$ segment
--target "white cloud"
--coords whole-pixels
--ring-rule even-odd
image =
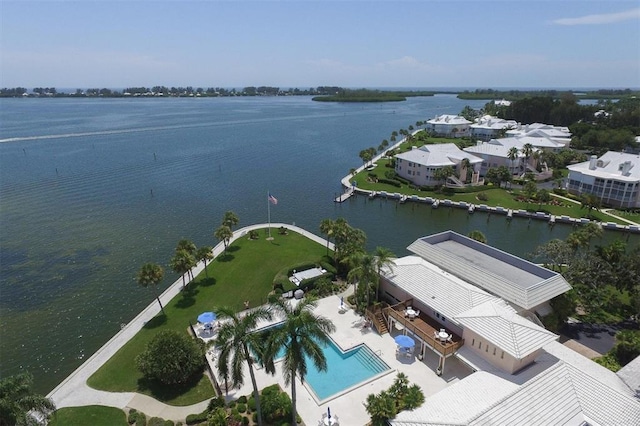
[[[589,15],[575,18],[563,18],[552,21],[552,23],[559,25],[571,26],[576,25],[597,25],[615,23],[627,20],[640,19],[640,8],[637,8],[622,12],[614,13]]]

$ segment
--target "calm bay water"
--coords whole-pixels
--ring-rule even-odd
[[[443,113],[458,113],[466,105],[481,107],[485,101],[461,101],[452,96],[409,99],[405,102],[368,105],[312,102],[309,97],[184,99],[2,99],[0,107],[0,376],[27,370],[35,374],[37,390],[45,394],[77,367],[152,300],[152,294],[136,285],[133,277],[142,263],[152,261],[166,265],[179,238],[190,238],[198,245],[216,245],[213,233],[225,211],[234,210],[244,225],[267,221],[267,191],[271,191],[280,202],[271,208],[271,221],[293,223],[317,233],[321,219],[343,217],[366,232],[370,249],[382,244],[400,255],[407,254],[406,247],[419,236],[450,229],[466,234],[477,228],[486,234],[491,244],[518,255],[525,255],[551,238],[564,238],[573,228],[561,225],[550,228],[543,222],[515,219],[510,223],[500,216],[480,214],[468,215],[465,211],[357,197],[337,206],[331,200],[341,191],[339,180],[361,162],[357,153],[364,148],[377,145],[392,132]],[[177,277],[169,273],[163,286],[167,286]]]

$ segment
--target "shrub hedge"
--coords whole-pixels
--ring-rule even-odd
[[[380,178],[379,180],[378,178],[378,183],[387,184],[401,189],[402,185],[399,181],[395,180],[392,180],[384,178]]]
[[[207,409],[200,413],[196,414],[191,414],[186,417],[186,424],[189,425],[201,423],[207,421],[209,410]]]

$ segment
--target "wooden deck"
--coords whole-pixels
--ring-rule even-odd
[[[464,340],[459,336],[448,329],[446,330],[452,337],[452,341],[448,342],[443,342],[435,337],[435,333],[439,331],[443,327],[433,319],[422,313],[417,317],[413,319],[404,317],[404,311],[406,307],[411,305],[411,301],[406,301],[395,305],[384,308],[386,316],[391,317],[408,331],[418,337],[443,357],[447,357],[452,355],[464,344]]]

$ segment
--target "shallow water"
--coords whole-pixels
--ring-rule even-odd
[[[444,208],[355,197],[340,206],[331,201],[341,190],[339,181],[351,168],[360,165],[359,151],[389,138],[391,132],[444,113],[457,113],[467,104],[480,108],[484,101],[460,101],[451,95],[410,99],[405,102],[369,105],[316,103],[305,97],[190,99],[0,99],[0,283],[0,372],[2,376],[29,369],[36,377],[36,390],[46,393],[69,374],[153,299],[152,293],[136,286],[134,275],[142,263],[152,261],[166,265],[179,238],[190,238],[198,245],[216,245],[213,233],[226,210],[234,210],[243,225],[267,221],[267,194],[269,190],[280,202],[271,208],[271,221],[297,224],[317,234],[321,219],[344,216],[349,223],[366,231],[370,249],[382,244],[402,256],[413,239],[450,228],[465,234],[477,228],[486,234],[491,244],[521,256],[551,238],[564,238],[573,228],[520,219],[507,222],[504,217]],[[168,286],[177,277],[169,273],[162,287]]]

